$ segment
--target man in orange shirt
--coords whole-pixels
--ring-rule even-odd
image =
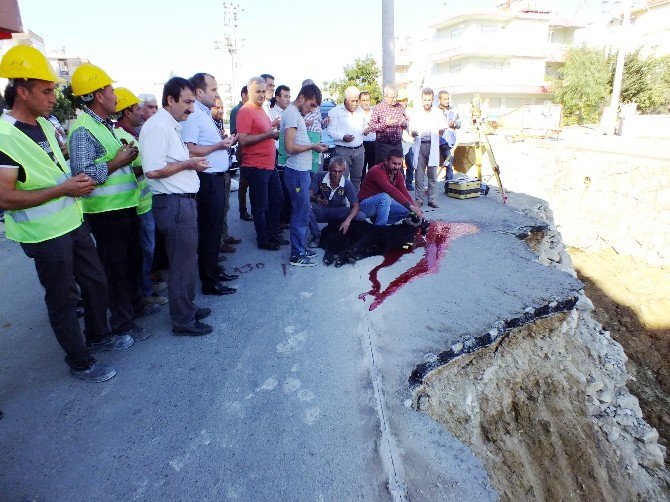
[[[279,122],[278,118],[272,123],[262,107],[265,100],[266,83],[262,77],[252,77],[247,84],[249,100],[240,109],[236,118],[238,140],[242,148],[242,173],[249,179],[251,206],[257,237],[258,248],[275,251],[280,249],[280,245],[289,243],[281,235],[279,225],[280,210],[283,203],[283,196],[279,177],[275,165],[275,141],[279,136],[279,132],[276,128]]]

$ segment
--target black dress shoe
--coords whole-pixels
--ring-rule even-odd
[[[230,245],[239,244],[243,241],[241,239],[230,236],[222,242],[226,243],[224,244],[232,244]]]
[[[280,246],[278,243],[272,242],[267,242],[265,243],[259,243],[258,246],[259,249],[274,251],[280,250]]]
[[[280,245],[289,245],[290,243],[290,241],[286,239],[282,236],[275,236],[270,239],[271,242]]]
[[[219,255],[217,260],[218,262],[222,262],[227,260],[227,257],[223,255]]]
[[[221,281],[231,281],[235,280],[239,278],[239,274],[228,274],[224,272],[221,272],[218,278]]]
[[[247,212],[246,211],[240,213],[240,219],[246,221],[253,221],[253,216],[252,216]]]
[[[177,336],[201,336],[209,334],[213,332],[213,327],[207,324],[196,321],[193,326],[187,327],[177,328],[173,327],[173,334]]]
[[[211,309],[204,307],[202,308],[198,308],[195,313],[195,321],[199,321],[207,317],[212,313]]]
[[[203,287],[201,292],[205,295],[227,295],[235,293],[236,289],[228,287],[220,283],[218,283],[213,286],[209,287]]]

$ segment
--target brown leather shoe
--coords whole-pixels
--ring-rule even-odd
[[[436,202],[432,201],[431,201],[427,204],[432,208],[439,208],[439,206]]]
[[[225,242],[223,243],[233,245],[238,244],[242,242],[241,239],[236,238],[232,236],[230,236],[222,241]]]

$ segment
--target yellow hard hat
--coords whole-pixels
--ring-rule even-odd
[[[123,87],[118,87],[114,89],[117,99],[116,112],[119,112],[135,104],[139,103],[137,96],[128,89]]]
[[[85,63],[77,68],[72,75],[72,92],[74,96],[80,96],[88,94],[103,88],[115,82],[111,78],[106,72],[99,67],[89,63]]]
[[[23,45],[18,45],[9,49],[0,62],[0,77],[11,79],[35,79],[58,83],[65,82],[56,73],[44,55],[37,49],[31,46]]]

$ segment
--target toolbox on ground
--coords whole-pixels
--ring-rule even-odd
[[[481,192],[480,189],[481,182],[475,178],[461,177],[456,179],[445,181],[445,193],[450,197],[460,199],[465,199],[479,197]]]

